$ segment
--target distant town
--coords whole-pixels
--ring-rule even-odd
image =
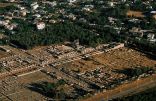
[[[123,100],[122,98],[136,94],[137,94],[150,88],[155,87],[156,67],[156,32],[155,28],[156,24],[156,2],[153,0],[143,0],[145,1],[137,0],[0,0],[0,101],[53,101],[57,100],[62,101],[82,101],[110,101],[108,100],[117,101],[136,101],[134,100]]]

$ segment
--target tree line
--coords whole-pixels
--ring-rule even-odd
[[[71,42],[79,38],[80,44],[84,45],[95,46],[98,44],[103,43],[114,41],[117,41],[117,35],[110,29],[109,28],[105,29],[99,29],[99,34],[92,32],[91,31],[86,29],[79,25],[71,22],[67,22],[59,23],[55,24],[47,25],[45,29],[41,30],[37,30],[34,25],[26,21],[18,20],[15,22],[18,23],[20,27],[17,27],[19,28],[14,31],[17,33],[13,34],[8,31],[7,34],[9,37],[9,42],[15,44],[20,47],[26,49],[30,49],[34,47],[34,46],[45,45],[53,44],[62,43],[65,41],[71,41]]]

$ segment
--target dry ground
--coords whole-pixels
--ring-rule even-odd
[[[89,71],[97,68],[98,67],[102,66],[106,66],[113,69],[120,69],[132,67],[137,66],[154,66],[156,65],[156,61],[149,58],[144,54],[134,50],[126,48],[121,48],[123,49],[120,49],[112,51],[98,55],[94,56],[90,59],[89,60],[85,60],[81,59],[82,60],[75,61],[71,63],[64,64],[64,65],[58,67],[67,67],[72,70],[79,68],[81,72]],[[20,83],[28,84],[33,82],[46,81],[55,82],[55,80],[45,74],[40,72],[35,72],[37,73],[32,74],[22,77],[19,78]],[[29,98],[33,96],[33,98],[42,98],[42,97],[39,93],[33,92],[27,89],[24,89],[25,91],[21,93],[18,94],[18,97],[23,100],[21,101],[26,101],[30,100]],[[111,91],[111,93],[119,92],[120,89],[118,88],[117,90]],[[136,87],[136,83],[132,84],[130,84],[130,86],[128,88],[133,86],[135,85]],[[0,51],[0,57],[2,57],[4,53],[1,53]],[[16,98],[15,93],[12,97],[12,98]],[[103,94],[99,94],[100,98],[104,95]],[[126,87],[122,86],[122,89],[126,89],[127,89]],[[68,88],[68,87],[69,86],[65,87]],[[146,82],[148,81],[147,79]],[[98,96],[97,99],[99,98]],[[107,93],[106,95],[108,95]],[[35,99],[33,100],[35,101]],[[88,101],[90,101],[89,99]],[[96,100],[96,97],[95,98]]]
[[[11,55],[6,52],[0,50],[0,58],[7,57],[8,57],[9,55]]]
[[[116,69],[120,69],[132,67],[139,66],[148,66],[152,67],[156,65],[156,61],[151,59],[144,54],[139,52],[132,49],[124,48],[123,48],[118,50],[107,52],[109,53],[105,53],[101,55],[97,55],[96,54],[95,59],[98,61],[103,64],[107,65],[111,68]]]
[[[39,71],[40,72],[38,72],[24,76],[18,78],[19,86],[18,88],[20,89],[16,89],[16,93],[9,96],[9,98],[10,98],[15,101],[36,101],[36,100],[38,101],[39,99],[43,99],[41,100],[44,101],[46,100],[42,100],[46,97],[44,97],[39,93],[31,90],[26,87],[26,85],[28,85],[32,83],[36,83],[44,81],[51,82],[55,82],[55,80],[49,76]],[[5,97],[2,98],[0,97],[3,101],[7,101],[9,100]],[[20,86],[23,85],[22,87]]]
[[[5,7],[11,5],[10,3],[0,3],[0,7]]]
[[[126,14],[128,17],[138,17],[141,18],[146,16],[142,13],[144,12],[138,11],[129,10]]]
[[[126,95],[126,93],[122,96],[129,96],[133,94],[138,93],[145,90],[156,86],[156,78],[155,80],[156,75],[154,75],[152,76],[147,78],[143,78],[139,80],[137,80],[133,82],[127,84],[121,85],[112,90],[108,90],[105,92],[98,93],[94,96],[91,97],[87,99],[81,100],[84,101],[101,101],[105,100],[104,101],[109,98],[111,98],[111,96],[116,95],[121,92],[124,91],[126,92],[127,90],[134,89],[133,91],[128,93],[128,95]],[[144,84],[144,86],[140,86],[142,85]]]
[[[146,17],[146,15],[144,15],[142,11],[136,11],[130,10],[125,14],[129,17],[133,17],[142,18]],[[155,20],[156,18],[156,14],[153,14],[152,16]]]
[[[93,57],[91,60],[83,60],[83,59],[76,61],[59,66],[60,67],[67,67],[69,69],[74,70],[78,70],[79,68],[80,72],[84,72],[90,70],[88,71],[96,69],[97,67],[104,66],[114,69],[121,69],[133,67],[140,66],[148,66],[152,67],[156,65],[156,61],[149,58],[144,54],[139,52],[132,49],[124,48],[121,49],[112,51],[98,55],[94,56]]]
[[[31,74],[23,76],[18,78],[19,85],[24,85],[21,87],[22,86],[17,87],[20,89],[16,89],[16,92],[10,95],[9,94],[9,98],[10,98],[14,101],[47,101],[47,98],[41,94],[39,92],[28,89],[26,86],[33,83],[47,82],[51,82],[53,83],[57,81],[57,80],[53,78],[48,75],[46,75],[46,74],[39,71],[38,72]],[[73,88],[69,85],[66,84],[66,85],[60,87],[63,88],[65,92],[70,92]],[[0,101],[2,100],[3,101],[9,101],[8,98],[7,98],[3,96],[2,99],[0,96]]]

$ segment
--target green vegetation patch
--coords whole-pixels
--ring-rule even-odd
[[[103,43],[119,40],[116,34],[113,30],[108,28],[102,29],[101,30],[101,34],[99,35],[83,28],[76,24],[68,22],[60,23],[49,25],[43,30],[38,30],[34,27],[33,26],[35,25],[28,23],[30,22],[25,22],[21,20],[19,20],[15,22],[18,22],[20,27],[20,28],[17,29],[17,33],[16,34],[12,34],[9,32],[7,33],[10,38],[10,42],[15,44],[25,49],[29,49],[35,46],[43,45],[47,45],[52,44],[61,43],[65,41],[73,41],[77,39],[79,39],[81,44],[95,46],[98,44]]]

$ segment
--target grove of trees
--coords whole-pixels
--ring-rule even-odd
[[[102,28],[104,29],[99,28],[100,34],[98,35],[95,33],[88,30],[77,24],[70,22],[66,22],[49,25],[48,24],[44,30],[37,30],[34,25],[29,23],[30,22],[25,22],[21,20],[17,20],[16,22],[18,23],[20,27],[17,29],[15,34],[10,34],[12,33],[8,32],[7,33],[10,38],[9,39],[10,42],[15,44],[22,48],[27,49],[29,49],[35,46],[42,45],[47,45],[52,44],[61,43],[65,41],[73,41],[77,39],[79,39],[81,44],[85,45],[89,45],[94,46],[98,44],[103,43],[119,40],[117,35],[116,34],[112,29],[108,28]]]

